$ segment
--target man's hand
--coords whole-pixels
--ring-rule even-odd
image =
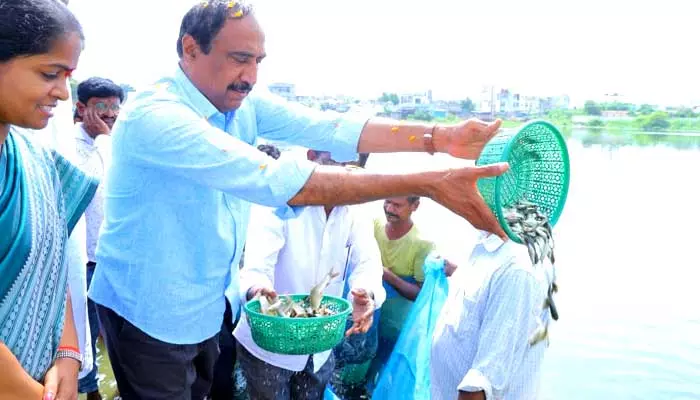
[[[478,190],[476,183],[478,179],[502,175],[508,168],[508,163],[498,163],[484,166],[460,168],[450,170],[434,181],[428,191],[429,196],[435,201],[469,221],[475,228],[496,234],[505,240],[507,237],[494,215],[485,202]]]
[[[250,300],[255,297],[259,294],[267,297],[271,300],[274,300],[277,296],[277,292],[273,289],[268,287],[258,286],[253,286],[247,291],[246,296],[247,300]]]
[[[111,131],[109,127],[98,115],[96,110],[92,107],[86,107],[85,112],[83,118],[83,128],[88,132],[96,136],[102,134],[110,134]]]
[[[53,366],[49,369],[45,376],[43,400],[78,400],[78,374],[80,366],[77,361],[69,358],[60,358],[55,361]]]
[[[445,273],[448,277],[452,275],[456,270],[458,266],[448,260],[445,260],[444,267],[444,269],[443,267]]]
[[[353,310],[352,314],[353,322],[353,326],[346,331],[346,336],[359,333],[366,333],[370,328],[373,322],[373,315],[375,310],[375,306],[374,302],[365,289],[354,289],[351,291],[353,298]]]
[[[478,159],[485,145],[497,134],[501,124],[500,120],[489,123],[476,119],[469,119],[458,124],[444,128],[438,128],[438,132],[434,138],[436,147],[439,151],[443,151],[455,157],[472,160]],[[446,134],[441,136],[440,132],[444,130]]]

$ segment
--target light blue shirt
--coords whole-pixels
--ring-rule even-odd
[[[542,341],[531,346],[529,340],[539,328],[547,325],[550,320],[549,309],[543,307],[553,274],[553,266],[548,262],[533,267],[525,246],[509,241],[504,243],[496,234],[483,238],[473,251],[467,264],[459,267],[450,279],[448,297],[435,326],[431,354],[431,399],[436,400],[456,400],[460,391],[484,391],[486,399],[521,400],[535,400],[538,396],[541,368],[548,340]]]
[[[161,80],[151,89],[139,94],[124,107],[114,128],[111,164],[106,173],[104,219],[97,250],[97,266],[89,294],[94,301],[109,308],[152,337],[173,344],[193,344],[208,339],[219,332],[225,308],[224,295],[226,291],[235,314],[239,307],[238,282],[238,266],[246,236],[250,202],[279,208],[280,216],[293,217],[295,211],[286,204],[303,186],[313,171],[315,164],[295,157],[285,157],[275,160],[253,147],[258,136],[331,152],[342,160],[355,159],[361,130],[366,120],[352,121],[336,113],[320,112],[261,93],[251,93],[236,112],[220,113],[196,88],[179,68],[175,75]]]

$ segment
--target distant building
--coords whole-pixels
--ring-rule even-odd
[[[540,114],[542,110],[541,107],[540,98],[535,96],[520,96],[520,108],[518,111],[529,114]]]
[[[296,101],[297,99],[296,97],[295,86],[294,84],[284,83],[275,83],[268,86],[269,91],[274,94],[278,95],[290,101]]]
[[[484,113],[495,113],[499,111],[496,107],[495,88],[494,86],[483,86],[478,101],[476,105],[476,112],[483,114]]]
[[[399,105],[424,105],[431,104],[433,100],[432,97],[432,90],[428,90],[428,91],[420,93],[407,93],[398,95],[399,99]]]
[[[620,111],[612,110],[601,111],[601,116],[605,118],[618,118],[627,117],[628,115],[628,111],[626,110],[618,110]]]

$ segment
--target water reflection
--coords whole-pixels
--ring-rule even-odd
[[[588,128],[586,129],[576,129],[568,131],[563,131],[564,136],[580,141],[586,147],[597,145],[610,148],[615,148],[623,146],[636,146],[640,147],[659,146],[668,146],[677,149],[695,149],[700,148],[700,133],[693,134],[685,133],[666,134],[633,132],[607,131],[603,128]]]

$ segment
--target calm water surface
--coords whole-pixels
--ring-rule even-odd
[[[557,267],[560,290],[557,299],[561,316],[551,332],[551,343],[545,362],[542,384],[543,399],[587,400],[592,399],[700,399],[700,138],[660,138],[645,136],[623,139],[618,135],[592,134],[582,131],[575,133],[568,141],[572,170],[570,192],[564,213],[555,228]],[[430,201],[424,201],[415,218],[420,229],[435,240],[448,258],[464,262],[474,242],[474,232],[468,224]],[[370,158],[368,168],[403,170],[424,168],[427,163],[454,165],[461,163],[442,157],[403,154]],[[367,204],[368,212],[381,212],[381,203]]]

